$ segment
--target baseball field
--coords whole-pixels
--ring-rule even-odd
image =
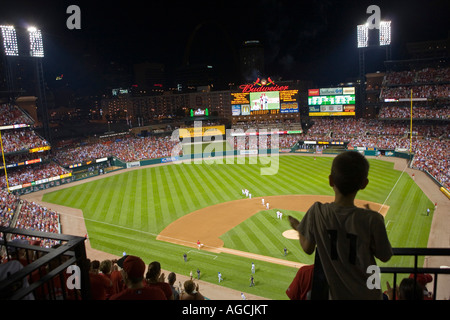
[[[308,256],[300,249],[298,240],[285,237],[290,228],[287,216],[292,215],[300,219],[313,201],[333,201],[333,191],[328,184],[328,177],[333,157],[316,157],[292,155],[279,156],[279,168],[275,175],[261,175],[261,169],[266,164],[250,162],[248,157],[244,163],[218,164],[197,164],[191,163],[150,166],[124,172],[44,194],[43,201],[82,210],[91,246],[96,249],[119,256],[124,252],[142,257],[147,264],[155,260],[161,262],[162,268],[186,275],[192,272],[196,278],[197,267],[201,272],[201,280],[217,284],[217,273],[221,271],[224,281],[219,285],[270,299],[287,299],[285,292],[295,275],[299,265],[313,263],[313,256]],[[393,247],[426,247],[433,215],[433,204],[411,178],[403,171],[394,169],[394,163],[370,158],[369,186],[357,195],[357,206],[367,204],[384,215],[389,238]],[[411,266],[412,257],[394,257],[388,263],[379,266]],[[249,288],[252,262],[256,264],[255,286]],[[252,195],[252,200],[242,194],[242,189],[248,189]],[[271,204],[268,210],[261,203],[261,197]],[[276,213],[279,209],[283,214],[282,219],[277,219]],[[204,245],[200,251],[197,247],[197,239]],[[185,252],[188,258],[187,263],[182,259]],[[432,210],[428,217],[427,208]],[[386,281],[382,279],[382,287]]]

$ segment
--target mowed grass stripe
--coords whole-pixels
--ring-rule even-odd
[[[299,194],[322,194],[323,188],[320,186],[324,183],[317,183],[321,178],[317,178],[315,181],[311,181],[311,176],[322,176],[323,168],[318,169],[310,166],[299,166],[292,162],[287,159],[283,159],[283,166],[282,170],[286,170],[279,173],[283,176],[283,183],[292,187],[289,193]]]
[[[163,187],[166,198],[166,200],[168,203],[168,211],[163,213],[164,219],[165,220],[164,224],[168,223],[165,221],[172,221],[177,218],[176,217],[176,206],[175,202],[178,201],[177,197],[174,198],[172,194],[172,189],[171,191],[170,184],[171,178],[168,173],[167,166],[161,166],[161,178],[163,183],[162,187]]]
[[[127,216],[126,225],[134,229],[141,230],[142,226],[141,220],[143,213],[141,210],[141,203],[142,193],[146,191],[143,185],[143,172],[146,170],[136,170],[136,178],[135,176],[136,183],[136,187],[134,193],[134,198],[132,202],[133,208],[132,213]]]
[[[271,256],[278,255],[282,250],[284,246],[278,239],[282,236],[278,229],[276,225],[282,223],[282,221],[276,219],[276,210],[269,210],[260,214],[256,215],[251,219],[249,221],[252,226],[253,233],[255,237],[257,237],[261,244],[262,245],[258,247],[258,251],[262,254],[267,256]]]
[[[183,173],[188,182],[186,186],[187,189],[193,199],[193,203],[196,205],[196,209],[202,208],[208,206],[208,202],[209,197],[206,198],[204,189],[202,187],[202,181],[198,179],[196,173],[192,167],[192,164],[180,164]]]
[[[85,199],[89,199],[90,194],[91,195],[94,188],[94,187],[95,186],[91,185],[86,188],[84,188],[80,189],[78,193],[74,199],[78,205],[83,206],[88,201]]]
[[[130,227],[133,225],[126,222],[130,220],[129,219],[133,220],[135,214],[134,207],[135,199],[138,186],[137,181],[138,170],[134,170],[127,177],[126,184],[130,187],[123,190],[123,201],[118,215],[117,224],[123,226]]]
[[[118,193],[121,193],[120,188],[111,188],[111,190],[105,194],[107,198],[104,203],[102,207],[100,208],[102,212],[101,216],[103,216],[104,221],[108,223],[112,223],[113,221],[113,217],[116,205],[117,205],[119,199],[118,198]],[[114,186],[120,186],[120,183],[123,183],[123,178],[124,174],[119,174],[117,175],[112,177],[111,182]]]
[[[278,176],[283,177],[278,179],[278,184],[282,186],[286,186],[288,188],[284,192],[284,194],[299,193],[306,193],[306,189],[304,187],[304,183],[302,183],[301,179],[298,173],[300,169],[298,165],[291,162],[286,157],[282,157],[281,159]]]
[[[249,252],[253,252],[257,251],[258,247],[258,246],[262,245],[259,241],[258,237],[255,238],[253,235],[253,230],[251,229],[251,225],[250,225],[244,224],[241,229],[239,229],[235,230],[234,235],[234,241],[239,244],[238,248],[242,248],[243,251]]]
[[[149,184],[148,175],[149,170],[141,170],[141,177],[140,175],[142,188],[140,191],[139,202],[140,200],[139,207],[139,213],[140,217],[138,218],[139,222],[139,229],[143,231],[149,231],[149,199],[147,198],[151,197],[149,190],[149,185],[151,186],[151,180]],[[136,220],[133,228],[138,228]]]
[[[179,184],[183,183],[182,191],[182,195],[187,205],[187,211],[185,212],[192,212],[196,210],[196,209],[200,207],[200,203],[198,198],[194,196],[192,196],[193,190],[189,187],[192,185],[192,181],[189,174],[186,169],[186,167],[182,164],[181,164],[176,167],[179,173],[178,177]],[[195,184],[194,186],[191,187],[195,187]]]
[[[221,184],[219,179],[215,179],[211,176],[211,172],[206,173],[208,165],[201,165],[191,164],[192,168],[192,172],[197,180],[201,188],[203,189],[206,202],[211,204],[215,204],[227,201],[225,195],[225,190],[221,189]]]
[[[174,174],[173,170],[173,166],[163,166],[166,179],[167,189],[168,189],[173,207],[173,211],[169,212],[171,220],[175,220],[183,215],[184,210],[181,204],[183,202],[181,197],[179,195],[180,191],[175,185],[174,180],[177,180],[178,176]]]
[[[248,189],[255,197],[267,195],[273,194],[272,193],[273,188],[269,185],[265,177],[267,177],[259,175],[260,168],[255,165],[241,166],[243,165],[236,165],[236,174],[242,177],[246,177],[242,181],[244,189]]]
[[[157,171],[160,170],[160,167],[155,167],[147,169],[148,189],[147,193],[149,196],[147,202],[149,210],[147,214],[148,214],[148,220],[147,218],[148,223],[147,230],[150,232],[156,233],[158,229],[161,210],[161,206],[157,175]]]
[[[207,165],[207,170],[205,170],[203,178],[210,184],[213,190],[219,194],[221,199],[218,199],[218,203],[224,202],[236,199],[239,195],[242,189],[237,182],[235,178],[230,175],[230,168],[223,165],[217,164],[212,165]]]
[[[70,203],[71,206],[75,208],[79,208],[79,206],[75,204],[77,199],[79,198],[79,193],[80,195],[82,191],[83,193],[83,185],[79,185],[72,188],[71,187],[71,192],[51,192],[52,196],[56,195],[54,203],[61,204],[65,204]]]
[[[97,210],[98,204],[99,206],[99,201],[103,198],[104,190],[104,186],[106,183],[107,179],[100,179],[94,184],[89,185],[91,186],[86,186],[88,191],[92,193],[91,194],[91,195],[85,206],[86,210],[87,210],[92,213],[91,214],[92,219],[96,219],[95,215],[99,214],[99,210]]]
[[[283,251],[284,246],[287,239],[282,236],[282,232],[290,228],[290,226],[286,215],[281,219],[276,219],[276,214],[277,208],[266,214],[262,215],[255,215],[254,218],[255,224],[263,234],[267,235],[270,239],[270,246],[266,245],[266,247],[269,257],[279,253]]]
[[[192,201],[190,201],[190,196],[186,189],[186,185],[181,177],[183,177],[179,166],[168,166],[168,167],[173,185],[175,195],[180,199],[179,203],[180,207],[180,212],[177,212],[177,215],[182,216],[185,212],[189,212],[192,205]]]
[[[224,167],[223,172],[227,175],[228,179],[229,179],[234,182],[233,188],[236,188],[231,191],[233,194],[237,192],[240,195],[242,195],[241,190],[247,188],[252,193],[252,197],[256,197],[260,195],[261,195],[261,190],[258,188],[251,188],[251,190],[248,186],[247,174],[244,175],[238,170],[240,165],[236,164],[234,165],[229,165]]]
[[[128,214],[127,206],[123,206],[124,201],[127,201],[129,193],[129,191],[133,187],[129,184],[132,174],[127,174],[120,177],[119,182],[121,186],[126,185],[129,187],[125,189],[123,188],[119,188],[115,189],[114,194],[113,201],[115,201],[113,206],[110,207],[109,210],[112,211],[112,217],[110,223],[117,225],[121,225],[119,223],[120,216]],[[125,198],[125,194],[127,194],[127,198]]]
[[[163,170],[161,165],[156,172],[156,176],[157,186],[159,194],[160,211],[156,213],[156,226],[155,226],[157,230],[162,230],[166,225],[170,224],[171,220],[168,214],[170,206],[173,206],[172,201],[166,192],[165,180]]]
[[[111,191],[106,189],[108,189],[108,185],[112,183],[114,177],[108,177],[108,178],[94,181],[97,182],[103,181],[99,184],[95,183],[82,185],[89,188],[91,184],[98,193],[98,197],[96,199],[96,203],[91,207],[83,208],[83,214],[87,217],[93,220],[104,220],[106,216],[107,210],[107,204],[109,204],[111,195]],[[79,205],[82,206],[82,204]]]

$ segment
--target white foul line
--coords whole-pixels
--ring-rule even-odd
[[[389,198],[399,181],[400,180],[408,165],[406,163],[406,165],[398,179],[391,190],[387,197],[380,208],[378,212],[380,213],[382,208],[383,208],[385,204]]]
[[[190,250],[186,253],[195,252],[206,255],[214,256],[213,260],[214,260],[219,256],[203,252],[200,250]]]

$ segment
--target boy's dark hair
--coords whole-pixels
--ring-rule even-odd
[[[149,264],[148,270],[146,274],[146,279],[155,279],[158,277],[159,273],[161,270],[161,266],[159,262],[157,261],[153,261],[153,262]]]
[[[343,195],[347,195],[356,192],[364,187],[364,184],[368,176],[369,168],[369,164],[366,158],[358,152],[352,151],[347,151],[336,156],[332,163],[331,174],[334,184]]]
[[[412,278],[406,278],[401,281],[401,282],[399,286],[399,298],[403,300],[423,300],[424,298],[423,290],[419,283],[418,283]]]

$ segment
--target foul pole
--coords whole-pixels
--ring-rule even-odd
[[[411,88],[411,96],[410,113],[410,155],[412,152],[412,129],[413,113],[413,91]]]
[[[6,182],[7,188],[8,194],[9,192],[9,185],[8,181],[6,165],[5,160],[3,145],[2,141],[1,130],[0,131],[0,141],[2,156],[4,169]]]

